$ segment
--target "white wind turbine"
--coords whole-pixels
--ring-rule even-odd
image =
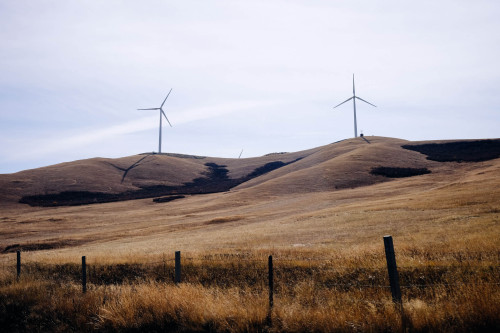
[[[354,116],[354,133],[356,138],[357,136],[357,127],[356,108],[356,99],[358,99],[362,101],[375,107],[377,107],[375,105],[355,95],[355,90],[354,77],[354,73],[353,75],[353,96],[341,103],[334,107],[335,108],[351,100],[352,99],[353,100]]]
[[[169,124],[171,128],[172,126],[167,117],[165,113],[162,108],[170,94],[172,90],[171,88],[165,99],[159,108],[155,108],[137,109],[140,110],[159,110],[160,112],[159,132],[159,146],[158,153],[161,153],[162,135],[162,117],[163,115]]]

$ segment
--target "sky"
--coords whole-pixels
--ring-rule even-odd
[[[385,1],[255,0],[185,0],[179,1],[77,0],[0,0],[0,173],[9,173],[75,160],[97,157],[114,158],[158,150],[159,112],[136,109],[159,107],[169,90],[174,89],[163,107],[173,127],[163,122],[162,152],[221,157],[252,157],[274,152],[292,152],[324,145],[354,136],[352,103],[348,102],[337,108],[332,107],[352,96],[352,77],[355,73],[357,95],[378,107],[357,102],[358,133],[415,140],[499,138],[500,129],[500,0]]]

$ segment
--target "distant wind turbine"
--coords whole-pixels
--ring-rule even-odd
[[[353,100],[354,116],[354,132],[356,138],[357,136],[357,127],[356,108],[356,99],[358,99],[362,101],[375,107],[377,107],[375,105],[355,95],[355,91],[354,74],[353,75],[353,96],[341,103],[334,107],[335,108],[351,100],[352,99]]]
[[[159,110],[160,112],[159,132],[159,146],[158,153],[161,153],[162,135],[162,115],[163,115],[171,127],[173,127],[172,126],[167,117],[165,113],[162,108],[170,94],[172,90],[171,88],[165,99],[159,108],[155,108],[137,109],[138,110]]]

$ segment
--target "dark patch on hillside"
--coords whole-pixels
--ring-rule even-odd
[[[244,180],[246,181],[264,174],[274,170],[282,167],[288,164],[281,161],[274,161],[276,162],[271,162],[266,164],[263,166],[257,168],[251,173],[245,177],[249,179]]]
[[[37,243],[13,244],[7,246],[1,249],[1,253],[14,253],[17,251],[24,251],[22,252],[30,251],[34,251],[55,249],[60,248],[80,245],[86,242],[82,240],[65,240],[67,241],[62,241]]]
[[[403,145],[402,148],[419,152],[423,154],[427,155],[427,159],[442,162],[477,162],[490,160],[500,157],[500,140],[494,140],[462,141],[458,142],[425,144],[419,145]]]
[[[82,191],[66,191],[54,194],[34,195],[22,197],[19,202],[27,204],[31,206],[42,206],[46,207],[57,206],[70,206],[121,201],[127,200],[151,198],[171,195],[204,194],[222,192],[227,191],[240,184],[254,178],[299,160],[299,159],[286,163],[280,161],[267,163],[263,166],[257,168],[251,173],[243,177],[232,179],[228,177],[228,171],[225,165],[218,165],[214,163],[206,163],[208,170],[203,173],[203,177],[199,177],[188,183],[178,186],[157,185],[141,187],[141,189],[133,191],[128,191],[114,194],[110,193]]]
[[[93,203],[108,202],[119,201],[120,194],[115,194],[99,192],[81,191],[64,191],[59,193],[39,195],[23,196],[18,202],[28,204],[31,206],[41,206],[45,207],[58,206],[63,206],[80,205]]]
[[[426,168],[410,168],[390,167],[376,167],[371,169],[370,173],[374,175],[379,175],[391,178],[402,178],[409,177],[431,173],[431,171]]]
[[[179,199],[185,198],[185,196],[183,195],[175,195],[171,196],[161,197],[153,199],[153,202],[158,203],[163,203],[168,202]]]

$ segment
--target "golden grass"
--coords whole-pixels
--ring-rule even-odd
[[[297,332],[398,331],[402,324],[399,309],[392,303],[383,253],[370,251],[359,252],[351,256],[343,256],[340,251],[325,259],[323,252],[308,250],[282,250],[274,253],[275,301],[270,319],[268,315],[267,268],[266,251],[235,253],[192,253],[183,255],[183,283],[176,285],[172,282],[173,260],[149,261],[135,259],[136,263],[116,263],[91,261],[88,266],[88,292],[83,296],[79,282],[80,265],[76,263],[25,263],[20,281],[16,281],[11,267],[3,270],[0,276],[0,301],[3,321],[1,326],[14,330],[18,326],[23,329],[98,331],[201,331],[236,332],[261,331]],[[405,325],[413,331],[469,331],[494,330],[500,323],[497,313],[500,309],[500,269],[498,265],[498,252],[456,252],[422,251],[412,248],[397,252],[402,289]]]
[[[339,150],[319,149],[304,159],[226,193],[194,196],[164,204],[143,200],[77,207],[35,208],[18,205],[4,207],[0,212],[0,247],[50,245],[52,249],[23,252],[23,275],[18,283],[15,278],[15,253],[0,253],[0,326],[15,330],[82,331],[297,331],[339,332],[348,331],[399,331],[402,317],[390,300],[382,237],[387,234],[393,235],[401,281],[407,327],[412,331],[494,331],[500,328],[500,160],[475,163],[448,163],[428,162],[416,152],[404,152],[402,168],[412,163],[432,170],[431,174],[355,188],[332,190],[336,177],[348,182],[348,167],[336,168],[343,163],[355,163],[356,171],[368,168],[382,157],[391,162],[398,163],[395,147],[401,142],[374,142],[370,153],[355,142],[345,141]],[[267,317],[267,255],[273,255],[275,268],[275,304],[271,323]],[[174,253],[182,250],[184,284],[177,286],[172,283]],[[87,256],[89,291],[83,296],[79,284],[81,255]],[[235,165],[235,172],[244,173],[248,165]]]

